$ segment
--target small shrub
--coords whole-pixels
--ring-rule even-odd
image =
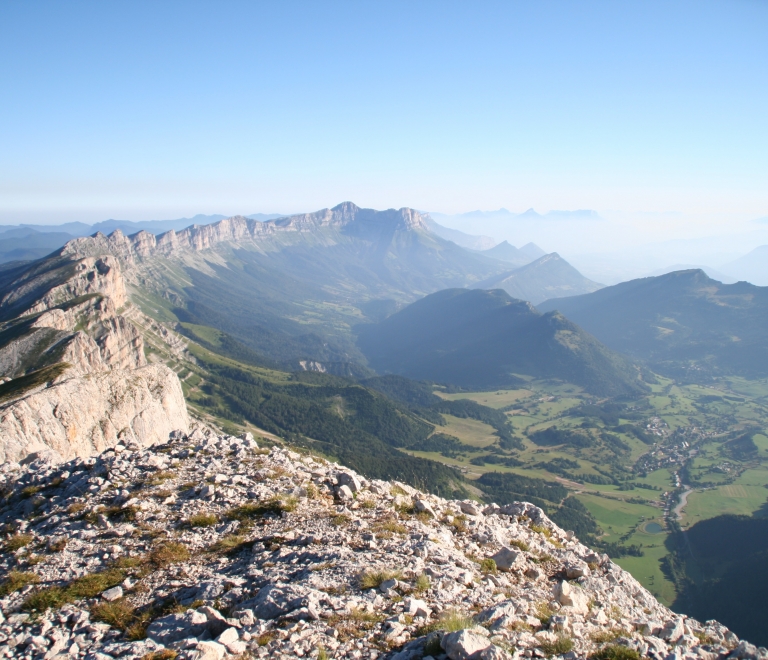
[[[405,490],[401,487],[395,484],[393,484],[390,488],[390,494],[394,496],[400,495],[402,496],[406,496],[407,494]]]
[[[523,551],[528,551],[529,549],[529,545],[525,542],[521,540],[512,540],[511,542],[510,540],[510,545],[514,546]]]
[[[400,504],[396,504],[394,508],[400,515],[405,516],[409,516],[413,515],[416,511],[415,506],[412,501]]]
[[[66,594],[67,600],[75,600],[83,598],[92,598],[104,591],[119,584],[125,579],[125,573],[119,569],[110,569],[103,571],[83,576],[74,580],[65,590]]]
[[[605,646],[589,656],[589,660],[640,660],[641,657],[638,651],[621,645],[610,645]]]
[[[534,616],[539,619],[543,626],[548,626],[550,618],[555,612],[551,609],[547,603],[542,601],[537,604]]]
[[[430,589],[431,583],[429,578],[426,574],[422,573],[417,577],[414,585],[414,589],[417,593],[421,593]]]
[[[360,588],[364,590],[368,589],[377,588],[384,582],[391,579],[401,579],[401,573],[398,571],[370,571],[360,575],[358,580]]]
[[[569,652],[573,649],[574,643],[568,636],[561,635],[553,642],[543,642],[539,645],[541,649],[547,657],[550,657],[558,655],[563,655]]]
[[[43,490],[43,487],[39,485],[30,485],[22,489],[21,494],[22,498],[26,499],[31,497]]]
[[[68,507],[67,512],[71,515],[76,515],[81,513],[85,508],[85,503],[81,502],[74,502]]]
[[[154,566],[159,569],[164,568],[172,564],[189,560],[190,556],[189,550],[183,544],[176,542],[167,542],[154,547],[149,554],[149,559]]]
[[[49,543],[47,549],[51,552],[60,552],[64,550],[67,544],[67,537],[62,537],[58,539]]]
[[[0,586],[0,597],[3,597],[20,590],[29,585],[38,583],[40,579],[38,575],[32,572],[10,571],[5,581]]]
[[[480,563],[480,569],[483,574],[497,574],[497,566],[495,560],[491,558],[485,558]]]
[[[277,631],[273,630],[269,630],[256,638],[256,642],[258,646],[265,646],[269,644],[273,640],[277,637]]]
[[[176,476],[174,472],[168,471],[159,471],[147,478],[142,485],[151,487],[160,485],[166,481],[172,479]]]
[[[456,610],[449,610],[441,614],[440,618],[432,623],[418,629],[413,636],[422,636],[437,631],[453,632],[470,628],[475,627],[475,622],[471,616],[467,616]]]
[[[216,525],[218,521],[217,515],[210,513],[207,514],[201,513],[190,516],[187,522],[192,528],[203,527],[208,527]]]
[[[51,608],[57,609],[67,602],[67,599],[63,588],[59,587],[50,587],[50,588],[34,591],[25,598],[22,604],[21,609],[28,612],[44,612]]]
[[[404,535],[408,533],[408,528],[393,518],[389,518],[375,524],[374,531],[378,533],[386,532],[393,534]]]
[[[95,620],[106,623],[113,627],[123,631],[132,623],[134,622],[136,614],[135,609],[126,599],[122,598],[111,602],[100,602],[92,606],[90,610],[91,617]]]
[[[335,526],[344,526],[350,522],[350,517],[343,514],[338,515],[334,516],[330,519],[331,524]]]
[[[376,502],[374,499],[365,497],[367,498],[358,498],[358,502],[361,508],[366,509],[372,509],[376,508]]]
[[[542,534],[545,538],[549,539],[552,535],[551,531],[546,527],[541,525],[531,524],[530,529],[535,532]]]
[[[621,637],[629,637],[632,635],[629,631],[622,629],[612,629],[608,630],[602,630],[591,635],[591,640],[597,644],[604,644],[612,642]]]
[[[245,547],[246,541],[246,537],[242,535],[231,534],[223,537],[210,546],[209,551],[217,553],[234,553]]]
[[[175,660],[178,656],[178,652],[174,650],[170,649],[163,649],[158,651],[150,652],[142,656],[141,660]]]
[[[8,539],[5,544],[5,552],[14,552],[30,544],[34,538],[31,534],[15,534]]]
[[[32,566],[36,566],[44,561],[44,556],[36,554],[30,554],[24,558],[27,565]]]
[[[329,660],[329,657],[327,651],[322,645],[318,647],[318,653],[317,660]]]
[[[230,509],[227,513],[227,517],[233,520],[238,520],[242,521],[270,514],[280,514],[284,512],[291,512],[295,510],[298,504],[297,498],[292,496],[284,498],[275,497],[265,501],[257,503],[249,503]]]

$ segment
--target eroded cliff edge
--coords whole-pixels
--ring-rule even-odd
[[[0,437],[0,462],[22,460],[31,454],[50,451],[57,461],[88,456],[115,445],[122,439],[138,441],[145,445],[165,441],[172,429],[187,429],[189,422],[181,385],[175,373],[163,364],[147,364],[142,333],[122,313],[130,305],[120,264],[113,255],[98,256],[58,255],[22,269],[6,272],[0,286]]]

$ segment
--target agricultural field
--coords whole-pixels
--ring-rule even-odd
[[[723,379],[710,385],[682,385],[660,376],[648,394],[631,401],[599,401],[574,387],[529,379],[523,389],[482,392],[436,393],[444,400],[458,401],[465,399],[504,412],[519,446],[501,451],[495,429],[479,421],[443,415],[447,422],[436,431],[453,436],[475,449],[447,457],[437,452],[408,452],[458,468],[471,480],[491,472],[543,479],[563,485],[586,507],[601,529],[600,542],[641,549],[640,556],[628,555],[615,559],[663,602],[670,605],[676,597],[676,586],[662,571],[662,561],[669,551],[665,543],[672,530],[725,514],[750,516],[767,504],[768,486],[768,380]],[[680,495],[690,490],[681,505]]]

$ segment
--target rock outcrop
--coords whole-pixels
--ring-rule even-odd
[[[172,230],[156,236],[144,230],[127,237],[119,229],[108,236],[98,233],[93,236],[73,239],[59,251],[62,256],[73,258],[95,257],[110,253],[125,262],[132,263],[156,256],[168,257],[189,252],[198,252],[226,242],[240,245],[248,243],[263,249],[270,249],[269,243],[273,239],[279,240],[281,235],[304,232],[313,232],[326,228],[363,238],[377,238],[381,233],[388,234],[398,229],[430,232],[424,217],[414,209],[404,208],[398,210],[376,211],[369,209],[362,209],[347,201],[331,209],[324,209],[315,213],[301,214],[264,222],[240,216],[231,217],[209,225],[200,226],[194,225],[178,232]]]
[[[0,406],[0,461],[18,461],[31,454],[52,449],[63,460],[93,455],[122,441],[140,440],[143,445],[166,441],[171,430],[187,427],[188,421],[182,387],[175,373],[163,365],[149,365],[130,370],[116,369],[94,373],[83,377],[67,378],[24,396],[6,406]]]
[[[148,443],[164,441],[173,428],[187,429],[188,419],[181,385],[175,373],[163,364],[147,364],[142,333],[122,312],[128,305],[126,287],[119,260],[111,254],[78,258],[56,257],[37,263],[4,286],[0,296],[0,377],[5,381],[0,387],[0,461],[17,461],[32,453],[51,450],[63,460],[100,452],[124,437]]]
[[[0,657],[49,658],[53,657],[222,659],[226,657],[323,658],[494,660],[553,657],[610,659],[767,660],[768,652],[742,640],[715,620],[702,623],[664,608],[629,574],[552,523],[536,505],[520,502],[502,506],[445,500],[400,484],[368,480],[336,464],[281,448],[260,449],[250,434],[234,437],[196,429],[190,436],[175,432],[168,443],[147,448],[136,442],[121,443],[97,456],[54,465],[41,458],[23,467],[9,462],[0,468],[5,503],[0,513],[6,551],[0,556]]]

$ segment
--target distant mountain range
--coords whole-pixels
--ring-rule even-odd
[[[464,248],[480,251],[487,250],[497,244],[496,240],[488,236],[475,236],[458,230],[445,227],[434,221],[428,214],[424,216],[425,223],[431,232],[444,239],[449,240]]]
[[[505,240],[492,248],[482,251],[486,255],[518,266],[522,266],[535,260],[547,254],[534,243],[529,243],[520,248],[515,247]]]
[[[429,295],[378,323],[360,327],[358,344],[374,369],[421,380],[428,380],[481,389],[520,385],[519,375],[559,379],[576,384],[597,395],[619,395],[638,391],[644,386],[638,379],[638,372],[629,361],[609,349],[559,313],[540,314],[530,303],[513,299],[504,291],[449,289]]]
[[[748,281],[759,286],[768,286],[768,245],[761,245],[742,257],[722,266],[722,270],[730,275],[735,279]]]
[[[191,218],[135,222],[124,220],[107,220],[90,225],[85,223],[75,222],[58,225],[35,225],[29,224],[0,226],[0,263],[33,260],[46,256],[73,238],[87,236],[99,232],[106,234],[118,230],[128,235],[143,231],[159,234],[172,230],[178,231],[193,225],[207,225],[221,220],[228,216],[218,214],[210,215],[199,214]],[[265,221],[281,217],[279,214],[254,214],[246,217],[260,221]]]
[[[472,288],[489,289],[504,289],[511,297],[529,301],[535,305],[550,298],[579,295],[596,291],[604,286],[588,279],[555,252],[540,257],[534,261],[512,271],[488,279],[477,284]]]
[[[768,375],[768,287],[760,287],[744,282],[724,284],[710,278],[701,270],[687,270],[621,283],[586,295],[549,300],[537,306],[541,312],[560,311],[611,348],[634,358],[644,360],[663,373],[685,373],[705,376],[720,373],[734,373],[760,377]]]
[[[64,250],[89,255],[112,253],[125,262],[126,277],[142,286],[144,304],[156,314],[161,313],[170,321],[182,321],[189,332],[195,332],[191,326],[205,326],[225,332],[252,351],[286,368],[299,369],[301,365],[347,375],[368,373],[350,328],[358,323],[378,320],[422,296],[444,288],[469,286],[508,269],[506,263],[463,248],[432,233],[422,214],[408,208],[379,211],[362,208],[348,202],[329,209],[261,222],[240,216],[205,225],[158,235],[142,232],[127,238],[123,233],[75,239]]]
[[[429,214],[437,221],[454,219],[463,221],[472,220],[516,220],[520,221],[541,220],[588,220],[592,221],[603,220],[597,211],[591,210],[581,210],[565,211],[553,210],[541,215],[532,208],[520,213],[516,213],[503,208],[492,211],[482,211],[478,210],[459,214],[445,214],[433,212]]]

